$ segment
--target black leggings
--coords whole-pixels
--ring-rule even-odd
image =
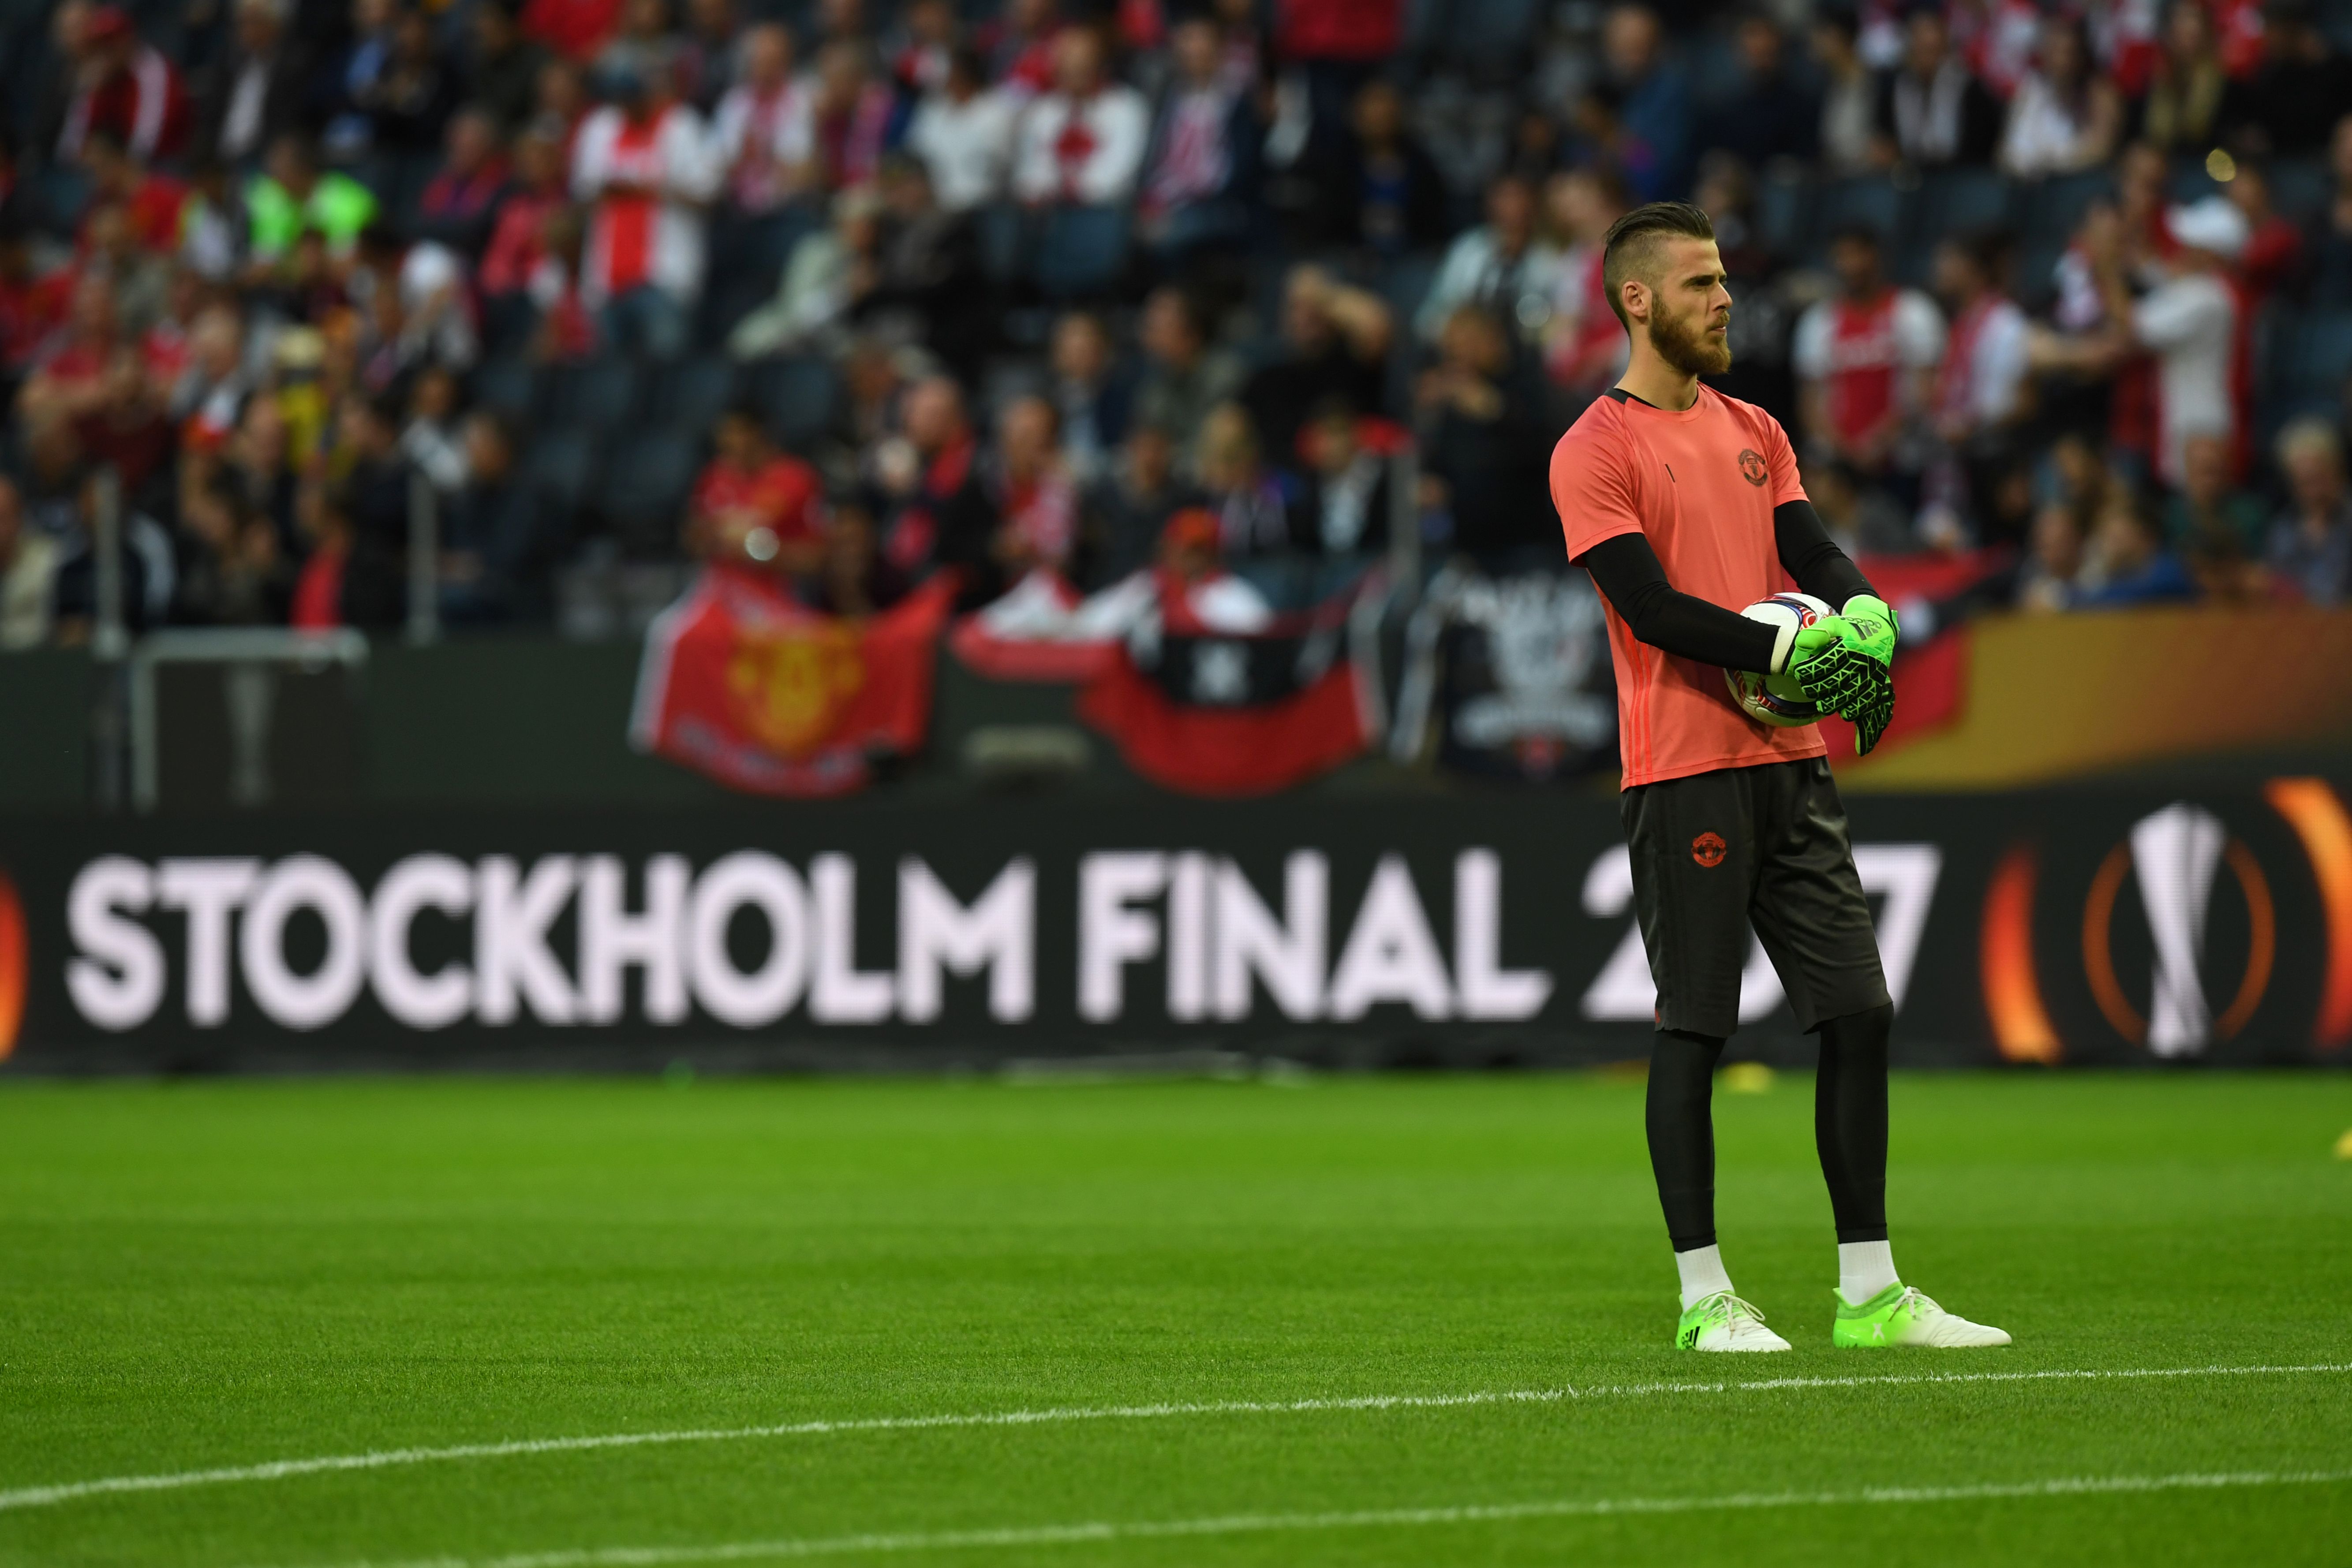
[[[1821,1023],[1815,1113],[1817,1151],[1832,1205],[1839,1242],[1885,1240],[1885,1187],[1888,1139],[1888,1045],[1894,1008],[1886,1005]],[[1712,1080],[1726,1041],[1680,1030],[1654,1034],[1645,1109],[1648,1146],[1673,1247],[1678,1252],[1715,1244],[1713,1141],[1711,1110]]]

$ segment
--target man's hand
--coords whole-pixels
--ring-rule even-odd
[[[1862,640],[1862,651],[1882,666],[1890,665],[1898,637],[1896,619],[1890,606],[1877,597],[1868,594],[1860,594],[1848,599],[1839,612],[1840,617],[1854,627]]]
[[[1818,706],[1849,719],[1884,690],[1892,692],[1884,664],[1873,656],[1864,631],[1842,616],[1825,616],[1794,633],[1784,673],[1796,681],[1805,696]]]

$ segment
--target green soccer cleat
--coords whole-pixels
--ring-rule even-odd
[[[1860,1305],[1851,1305],[1833,1291],[1837,1303],[1832,1335],[1832,1345],[1843,1348],[1961,1348],[2009,1346],[2011,1336],[2001,1329],[1976,1323],[1948,1312],[1924,1293],[1897,1282]]]
[[[1762,1314],[1749,1303],[1726,1290],[1703,1299],[1682,1314],[1675,1341],[1678,1349],[1709,1352],[1786,1352],[1792,1348],[1787,1341],[1766,1327]]]

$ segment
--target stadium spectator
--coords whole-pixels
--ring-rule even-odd
[[[2137,136],[2162,152],[2193,152],[2214,145],[2228,82],[2214,36],[2212,19],[2200,0],[2173,0],[2165,14],[2163,42],[2146,91],[2137,107]]]
[[[1558,284],[1559,253],[1537,230],[1537,193],[1528,182],[1514,173],[1496,179],[1486,193],[1486,224],[1465,232],[1449,248],[1413,323],[1423,341],[1433,344],[1453,313],[1465,305],[1478,305],[1523,328],[1538,329],[1549,318]]]
[[[1365,83],[1354,98],[1345,149],[1319,141],[1310,121],[1290,134],[1297,146],[1288,162],[1310,188],[1301,214],[1307,235],[1315,239],[1350,242],[1385,257],[1423,250],[1444,239],[1447,227],[1447,196],[1444,178],[1428,152],[1408,129],[1404,98],[1396,84],[1381,78]],[[1270,161],[1288,128],[1278,122],[1266,140]]]
[[[1000,413],[989,477],[999,521],[991,550],[1003,580],[1009,583],[1034,570],[1066,572],[1077,542],[1077,490],[1058,454],[1059,422],[1053,404],[1042,396],[1027,395],[1012,399]]]
[[[80,270],[83,276],[104,275],[111,282],[122,330],[131,339],[141,338],[164,316],[173,280],[173,269],[163,257],[141,247],[128,208],[110,203],[92,208],[85,222]]]
[[[1806,462],[1801,471],[1805,489],[1831,538],[1850,554],[1902,555],[1915,552],[1918,545],[1910,521],[1882,488],[1865,482],[1845,465],[1832,460]]]
[[[1177,264],[1202,246],[1237,240],[1246,230],[1247,215],[1238,198],[1247,188],[1255,137],[1247,98],[1225,72],[1220,31],[1213,20],[1197,16],[1180,22],[1170,37],[1174,77],[1163,97],[1152,133],[1139,206],[1143,236],[1166,263]]]
[[[577,199],[593,205],[581,284],[583,301],[602,314],[602,330],[608,339],[659,359],[674,358],[687,347],[689,308],[700,292],[705,267],[703,205],[718,186],[698,112],[676,98],[667,71],[614,81],[618,101],[593,111],[582,124],[573,155],[572,185]]]
[[[1292,512],[1296,491],[1265,462],[1265,448],[1247,412],[1239,405],[1226,402],[1209,412],[1199,437],[1199,481],[1219,522],[1222,552],[1228,557],[1278,556],[1290,550],[1298,535]]]
[[[1941,12],[1930,6],[1912,10],[1906,26],[1904,54],[1899,67],[1885,74],[1878,89],[1874,119],[1874,160],[1882,168],[1901,164],[1922,170],[1990,162],[2001,135],[2000,105],[1950,47],[1949,25]]]
[[[541,74],[549,61],[546,50],[522,32],[511,0],[475,0],[468,18],[467,46],[461,59],[464,98],[489,114],[501,138],[510,138],[523,130],[537,110]]]
[[[1054,89],[1039,96],[1021,115],[1012,173],[1013,194],[1030,205],[1057,203],[1100,205],[1126,202],[1134,192],[1150,133],[1149,111],[1140,93],[1107,77],[1103,38],[1090,27],[1066,28],[1055,39]]]
[[[617,31],[596,54],[592,68],[592,80],[614,83],[625,79],[649,79],[658,75],[668,75],[675,85],[679,51],[672,34],[669,0],[622,0]]]
[[[2074,16],[2053,16],[2043,21],[2036,65],[2023,78],[2011,100],[1998,161],[2003,172],[2019,180],[2074,173],[2106,163],[2117,143],[2124,118],[2124,102],[2111,81],[2095,70],[2084,22]]]
[[[910,99],[919,99],[944,87],[950,73],[960,35],[959,21],[951,0],[909,0],[902,11],[894,45],[889,50],[890,73],[899,91]]]
[[[121,207],[127,215],[134,243],[147,250],[168,257],[179,249],[184,212],[190,198],[189,187],[178,179],[144,167],[112,135],[99,131],[87,139],[82,163],[89,180],[89,208],[86,214],[79,248],[87,253],[92,245],[87,229],[96,211],[110,205]]]
[[[941,205],[951,211],[971,211],[1002,197],[1007,188],[1019,105],[1012,95],[988,86],[985,65],[976,52],[962,47],[951,52],[941,85],[925,94],[908,123],[906,148],[924,161]]]
[[[880,281],[883,200],[870,185],[844,191],[834,196],[832,225],[805,235],[794,247],[772,298],[739,322],[729,337],[728,350],[739,359],[753,359],[812,349],[828,351],[841,347],[854,312],[873,295]]]
[[[1622,374],[1628,350],[1625,330],[1610,308],[1601,276],[1607,231],[1627,208],[1623,185],[1608,169],[1586,167],[1555,175],[1546,193],[1554,231],[1564,246],[1552,273],[1553,287],[1545,332],[1544,364],[1550,381],[1580,409]],[[1726,214],[1714,209],[1719,238],[1727,235]]]
[[[2322,606],[2337,605],[2352,595],[2352,490],[2347,490],[2343,447],[2336,431],[2326,420],[2305,417],[2282,430],[2275,447],[2278,465],[2286,480],[2289,502],[2270,524],[2264,558],[2271,571],[2306,601]]]
[[[896,110],[896,97],[873,69],[870,48],[860,39],[842,37],[825,45],[817,57],[814,84],[809,94],[807,141],[808,162],[801,183],[814,192],[835,192],[863,185],[876,177],[887,143]]]
[[[722,415],[713,434],[715,455],[695,486],[685,530],[688,553],[704,560],[725,562],[803,582],[818,571],[825,553],[823,483],[815,468],[799,458],[777,452],[756,409],[736,408]]]
[[[169,391],[169,413],[179,427],[184,452],[211,452],[228,440],[242,420],[246,400],[252,394],[254,379],[246,361],[246,337],[241,315],[232,304],[215,304],[203,308],[189,332],[188,361]]]
[[[2301,227],[2279,213],[2273,204],[2270,173],[2263,163],[2251,159],[2236,162],[2234,175],[2223,193],[2245,218],[2249,236],[2234,272],[2248,311],[2256,310],[2280,291],[2294,292],[2302,280],[2305,260],[2305,240]]]
[[[17,412],[30,434],[37,435],[45,426],[75,423],[102,408],[106,397],[105,372],[122,340],[113,283],[103,271],[84,273],[73,286],[68,319],[40,348],[36,367],[18,392]]]
[[[1262,366],[1246,382],[1240,395],[1265,450],[1289,461],[1297,452],[1297,435],[1308,412],[1328,399],[1339,398],[1360,409],[1382,405],[1385,361],[1394,332],[1393,319],[1385,302],[1370,291],[1343,283],[1320,267],[1294,267],[1286,282],[1282,308],[1280,356]]]
[[[2156,355],[2160,397],[2155,467],[2168,484],[2181,483],[2186,443],[2194,435],[2212,435],[2235,440],[2241,413],[2231,387],[2239,327],[2239,301],[2228,280],[2227,268],[2245,250],[2246,219],[2227,199],[2216,196],[2170,210],[2166,227],[2176,246],[2163,263],[2168,278],[2135,300],[2122,274],[2120,252],[2100,258],[2099,277],[2112,320],[2128,323],[2129,341]]]
[[[1198,504],[1200,496],[1177,476],[1178,444],[1166,428],[1140,418],[1131,423],[1114,464],[1083,496],[1081,555],[1084,584],[1090,590],[1103,588],[1147,566],[1165,524],[1179,508]]]
[[[561,58],[550,58],[542,65],[537,80],[532,124],[549,129],[563,145],[568,167],[580,128],[593,107],[583,69],[574,62]]]
[[[192,148],[196,157],[232,166],[257,159],[274,138],[298,126],[310,89],[313,62],[308,50],[289,36],[286,26],[291,0],[236,0],[227,49],[206,74],[194,99]]]
[[[444,505],[465,486],[469,474],[465,434],[458,415],[462,393],[457,375],[447,367],[436,364],[423,367],[408,380],[407,421],[399,436],[399,451],[405,461],[428,480]]]
[[[1620,167],[1631,191],[1643,200],[1678,196],[1687,190],[1693,120],[1689,92],[1682,69],[1666,56],[1659,16],[1646,5],[1621,3],[1609,12],[1601,34],[1602,57],[1609,81],[1618,95],[1616,116],[1621,133],[1617,148]]]
[[[513,177],[499,202],[475,278],[484,310],[484,334],[494,350],[508,351],[527,339],[538,314],[530,294],[547,259],[544,240],[549,217],[565,208],[568,200],[562,142],[546,129],[534,127],[517,139]]]
[[[2083,570],[2090,584],[2072,601],[2074,607],[2098,609],[2187,600],[2196,597],[2197,586],[2181,557],[2168,545],[2160,524],[2147,501],[2128,485],[2112,487],[2089,541]]]
[[[676,68],[679,73],[682,95],[708,116],[740,76],[742,36],[732,0],[685,0],[685,29],[677,43]]]
[[[1265,630],[1274,620],[1275,611],[1259,588],[1225,569],[1223,525],[1216,514],[1202,507],[1180,510],[1168,520],[1157,541],[1152,583],[1165,621],[1188,630],[1245,635]]]
[[[1918,290],[1893,286],[1884,277],[1881,243],[1874,229],[1850,225],[1833,236],[1831,255],[1840,291],[1809,308],[1799,322],[1790,354],[1801,386],[1801,425],[1806,441],[1822,454],[1876,480],[1916,473],[1923,455],[1918,447],[1919,422],[1933,405],[1936,371],[1945,353],[1945,323],[1935,305]]]
[[[1876,166],[1876,89],[1871,72],[1858,52],[1854,20],[1844,13],[1832,9],[1816,15],[1811,26],[1811,51],[1823,82],[1815,141],[1824,168],[1834,176],[1858,174]]]
[[[1308,521],[1305,544],[1309,550],[1333,559],[1377,552],[1387,548],[1391,505],[1389,461],[1363,442],[1358,411],[1335,400],[1317,410],[1305,434],[1310,490],[1304,507]]]
[[[127,11],[110,3],[89,8],[60,7],[57,18],[69,60],[70,89],[52,145],[59,162],[78,162],[90,135],[100,132],[112,136],[142,163],[177,152],[186,135],[190,110],[178,70],[163,54],[141,39]]]
[[[1194,472],[1197,437],[1210,409],[1234,397],[1243,386],[1245,372],[1238,358],[1223,347],[1212,344],[1200,303],[1183,289],[1173,285],[1156,288],[1144,303],[1139,334],[1145,366],[1134,397],[1134,418],[1164,432],[1175,447],[1180,470]]]
[[[1055,326],[1049,348],[1050,401],[1059,419],[1061,458],[1079,486],[1090,484],[1103,473],[1124,437],[1131,402],[1130,387],[1117,372],[1112,341],[1101,317],[1087,311],[1072,311],[1060,318]]]
[[[2241,152],[2278,158],[2304,157],[2325,152],[2336,121],[2352,99],[2352,63],[2316,23],[2310,6],[2302,0],[2278,0],[2264,8],[2262,41],[2264,63],[2250,81],[2231,83],[2221,115],[2231,140]]]
[[[1811,159],[1821,141],[1824,106],[1794,80],[1785,63],[1785,37],[1777,21],[1759,13],[1740,19],[1736,36],[1740,71],[1739,89],[1705,119],[1698,150],[1729,149],[1758,167],[1777,161],[1798,162]]]
[[[2018,423],[2031,412],[2029,371],[2030,321],[2000,287],[2007,246],[2000,236],[1988,235],[1945,240],[1936,250],[1935,287],[1950,315],[1949,330],[1935,384],[1930,417],[1940,451],[1937,467],[1944,481],[1942,500],[1956,517],[1971,519],[1976,543],[2020,542],[1992,528],[1995,491],[2014,462],[2013,437]],[[2015,518],[2021,534],[2027,518]]]
[[[1063,28],[1055,0],[1007,0],[999,17],[978,29],[973,42],[987,60],[991,78],[1004,90],[1023,99],[1049,89],[1055,77],[1055,46]]]
[[[51,635],[54,583],[60,552],[53,538],[27,528],[21,492],[13,479],[0,474],[0,650],[13,651],[42,646]]]
[[[2334,186],[2326,200],[2312,217],[2308,232],[2311,264],[2309,296],[2314,306],[2339,308],[2352,307],[2352,112],[2338,120],[2329,144],[2329,170]]]
[[[441,616],[448,624],[466,626],[542,619],[548,612],[546,573],[563,529],[539,491],[517,475],[513,434],[495,413],[476,410],[462,425],[463,480],[448,501],[442,523],[437,591]]]
[[[264,170],[246,184],[243,200],[249,225],[247,251],[252,267],[264,272],[287,260],[304,234],[316,235],[331,256],[346,259],[354,253],[361,233],[377,217],[378,199],[363,183],[339,171],[320,171],[314,148],[304,137],[289,131],[270,143]]]
[[[495,223],[499,204],[508,186],[509,171],[494,120],[487,110],[474,106],[457,111],[447,123],[444,161],[419,194],[413,231],[417,237],[433,240],[463,256],[469,264],[482,255]]]
[[[2184,442],[2180,482],[2165,505],[2163,518],[2167,538],[2189,555],[2216,549],[2240,558],[2256,553],[2266,541],[2266,518],[2258,497],[2233,486],[2235,455],[2231,440],[2218,434],[2197,434]]]
[[[1458,308],[1440,333],[1438,362],[1420,379],[1414,401],[1424,481],[1434,486],[1429,500],[1450,517],[1453,546],[1489,564],[1505,565],[1522,553],[1550,541],[1558,528],[1551,510],[1547,474],[1553,436],[1540,402],[1514,383],[1511,338],[1504,321],[1475,304]]]
[[[874,466],[886,509],[877,520],[879,562],[911,580],[935,566],[956,568],[966,575],[961,601],[970,605],[987,601],[999,585],[991,553],[998,518],[979,473],[979,443],[971,428],[961,388],[950,377],[931,375],[908,389],[901,405],[901,434],[877,446]]]
[[[749,29],[742,39],[740,77],[719,100],[711,128],[712,152],[722,172],[726,195],[737,213],[760,218],[779,210],[793,198],[811,155],[812,120],[806,88],[793,78],[792,34],[780,24],[764,23]]]

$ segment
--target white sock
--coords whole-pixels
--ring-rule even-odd
[[[1681,1281],[1682,1310],[1686,1312],[1703,1299],[1732,1289],[1717,1245],[1709,1245],[1674,1254]]]
[[[1885,1240],[1876,1241],[1838,1244],[1840,1280],[1838,1291],[1848,1305],[1859,1306],[1899,1281],[1891,1260],[1891,1244]]]

